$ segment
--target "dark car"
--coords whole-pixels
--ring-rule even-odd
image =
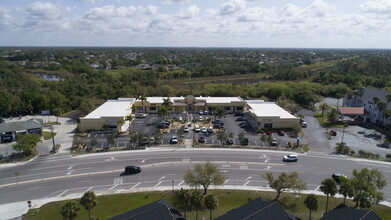
[[[138,143],[139,146],[145,146],[149,144],[149,142],[147,138],[145,137],[144,137],[140,139]]]
[[[236,121],[246,121],[246,118],[242,117],[238,117],[237,116]]]
[[[332,177],[339,185],[341,178],[346,178],[346,176],[340,173],[334,173],[333,172]]]
[[[129,174],[127,175],[132,174],[136,174],[141,173],[142,170],[141,167],[135,166],[126,166],[125,169],[124,174]]]
[[[278,133],[278,135],[283,136],[285,135],[285,132],[283,130],[279,130]]]
[[[199,138],[198,142],[201,143],[205,143],[206,141],[205,137],[203,136],[199,137]]]
[[[237,116],[244,116],[244,113],[242,112],[235,112],[234,115]]]
[[[249,139],[247,138],[242,138],[240,141],[240,145],[248,145],[249,143]]]
[[[213,120],[212,123],[213,124],[220,124],[224,125],[224,122],[220,119],[215,119],[217,120]]]
[[[213,128],[216,129],[221,129],[225,127],[221,124],[213,124]]]
[[[227,138],[226,140],[226,144],[229,145],[230,145],[234,144],[234,140],[231,138]]]

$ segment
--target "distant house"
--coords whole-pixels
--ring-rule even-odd
[[[159,200],[157,201],[149,204],[121,214],[113,217],[108,220],[186,220],[173,206],[166,201],[164,200]]]
[[[325,214],[320,220],[381,220],[381,219],[376,213],[371,210],[369,210],[353,209],[343,204],[341,204],[331,211]]]
[[[275,201],[268,201],[260,197],[236,209],[229,211],[215,220],[245,220],[243,219],[250,220],[268,219],[283,220],[298,220],[300,219],[284,210],[279,202]]]
[[[345,95],[343,103],[343,107],[363,107],[368,114],[365,115],[365,120],[369,121],[374,124],[377,124],[386,128],[391,124],[391,116],[385,113],[391,110],[391,102],[388,102],[386,97],[391,93],[383,90],[379,90],[366,88],[362,88],[360,92],[355,91],[354,95]],[[386,102],[386,108],[382,111],[378,109],[378,106],[373,100],[374,97],[378,97],[380,101]]]
[[[29,119],[31,120],[2,123],[0,125],[0,142],[8,142],[16,140],[16,135],[19,134],[26,134],[35,133],[41,135],[42,135],[43,120],[39,119]]]

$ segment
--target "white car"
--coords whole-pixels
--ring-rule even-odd
[[[208,133],[213,133],[213,128],[211,127],[210,126],[207,130]]]
[[[204,112],[201,110],[199,111],[199,115],[203,115]]]
[[[178,119],[181,123],[183,120],[182,116],[179,116]]]
[[[283,161],[286,162],[297,162],[298,160],[298,156],[296,155],[287,155],[283,157]]]
[[[195,133],[196,132],[200,132],[201,131],[199,125],[195,125],[194,128]]]
[[[184,128],[184,132],[187,133],[189,132],[189,127],[185,126]]]
[[[203,120],[203,116],[200,116],[199,119],[199,121],[202,121]]]
[[[178,143],[178,139],[177,136],[173,136],[170,140],[170,144],[177,144]]]
[[[146,116],[146,114],[142,113],[136,113],[135,116],[137,118],[145,118]]]
[[[202,127],[201,131],[202,133],[206,133],[207,131],[206,127]]]
[[[307,127],[307,124],[304,120],[302,123],[301,121],[301,125],[303,128]]]

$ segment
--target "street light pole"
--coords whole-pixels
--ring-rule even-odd
[[[51,125],[51,129],[52,143],[53,144],[52,148],[52,152],[55,153],[56,153],[55,141],[54,140],[53,125]]]
[[[172,180],[172,192],[174,192],[174,180]]]

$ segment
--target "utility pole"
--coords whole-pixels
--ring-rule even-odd
[[[52,148],[52,152],[55,153],[56,153],[56,148],[54,139],[53,126],[51,123],[51,129],[52,143],[53,144]]]

